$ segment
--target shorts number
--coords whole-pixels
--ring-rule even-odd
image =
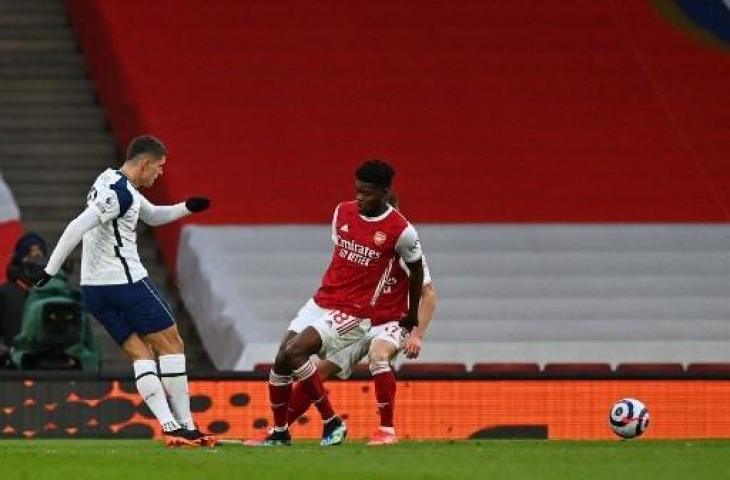
[[[391,336],[394,337],[398,335],[401,328],[397,325],[390,325],[385,328],[386,333]]]
[[[339,311],[335,311],[332,315],[333,324],[337,327],[349,322],[353,317],[349,315]]]

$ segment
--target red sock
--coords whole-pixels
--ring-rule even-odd
[[[293,372],[294,376],[298,378],[304,389],[308,394],[309,398],[319,411],[323,420],[328,420],[336,415],[335,414],[328,397],[322,381],[313,364],[309,361]]]
[[[396,382],[395,375],[389,367],[387,370],[384,369],[373,375],[377,405],[380,417],[380,426],[385,427],[393,427],[394,408],[396,388]]]
[[[288,424],[291,425],[308,410],[311,404],[309,396],[302,383],[298,382],[293,387],[292,394],[289,400],[288,413]]]
[[[287,428],[288,405],[292,392],[291,376],[281,375],[275,374],[272,369],[270,374],[269,385],[269,392],[271,408],[273,412],[275,426],[279,428]]]

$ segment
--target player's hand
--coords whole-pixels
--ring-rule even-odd
[[[46,284],[51,280],[52,276],[47,273],[43,267],[39,266],[35,266],[30,273],[30,280],[33,285],[37,287],[42,287]]]
[[[411,332],[406,342],[404,349],[405,356],[409,359],[414,359],[418,357],[420,353],[422,345],[422,339],[420,335],[415,332]]]
[[[193,213],[197,213],[205,210],[209,208],[210,204],[210,200],[205,197],[190,197],[185,201],[185,205],[188,210]]]
[[[418,320],[417,315],[408,314],[399,321],[399,326],[409,333],[412,329],[418,326]]]

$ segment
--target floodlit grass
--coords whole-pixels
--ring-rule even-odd
[[[339,447],[321,448],[316,443],[301,442],[292,447],[266,448],[251,448],[238,445],[226,445],[211,449],[169,449],[154,441],[120,440],[0,440],[0,461],[3,479],[125,479],[148,478],[156,480],[169,479],[277,479],[316,480],[395,479],[607,479],[730,479],[730,441],[641,441],[621,442],[503,441],[409,442],[387,447],[368,447],[355,441]]]

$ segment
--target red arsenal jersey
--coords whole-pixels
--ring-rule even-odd
[[[373,325],[396,319],[392,317],[392,312],[380,308],[379,301],[388,279],[395,268],[400,268],[397,263],[399,256],[409,263],[415,262],[422,257],[421,249],[416,230],[400,213],[391,207],[382,215],[373,218],[361,216],[358,211],[356,201],[342,202],[335,211],[332,226],[332,237],[335,247],[331,262],[323,277],[322,284],[313,299],[322,308],[339,310],[350,315],[371,319]]]

